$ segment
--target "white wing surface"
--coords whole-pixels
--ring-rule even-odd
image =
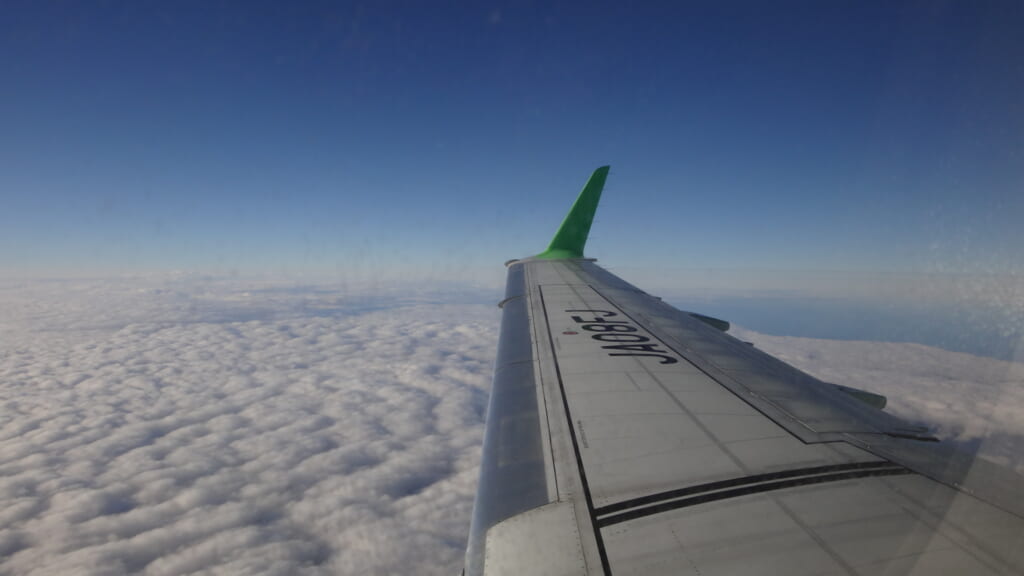
[[[479,487],[467,555],[466,574],[671,574],[675,575],[1016,574],[1024,572],[1024,479],[1012,472],[950,449],[922,430],[884,412],[884,397],[822,382],[726,334],[727,323],[670,307],[581,256],[607,170],[607,166],[594,173],[546,253],[509,263],[498,356],[488,413]]]

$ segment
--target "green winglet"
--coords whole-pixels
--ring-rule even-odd
[[[554,237],[545,251],[534,257],[540,259],[562,259],[583,258],[583,252],[600,197],[609,171],[610,166],[603,166],[595,170],[579,195]]]

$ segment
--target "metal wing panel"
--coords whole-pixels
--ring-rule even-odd
[[[678,486],[681,478],[696,484],[797,466],[806,467],[845,463],[873,458],[865,453],[854,456],[849,451],[839,452],[826,445],[808,445],[795,437],[675,351],[575,273],[575,269],[560,262],[532,262],[527,266],[531,297],[541,302],[548,333],[567,401],[572,424],[579,442],[582,462],[588,473],[591,492],[598,507]]]
[[[1024,498],[1020,497],[1023,478],[1014,472],[937,442],[920,426],[900,419],[856,399],[840,387],[820,381],[757,349],[705,324],[690,314],[675,309],[590,262],[574,261],[564,263],[579,282],[594,286],[607,298],[635,318],[693,364],[803,442],[814,443],[839,441],[862,448],[879,457],[896,462],[942,483],[968,492],[1024,518]]]
[[[508,273],[505,298],[500,304],[503,310],[499,346],[490,395],[479,481],[466,555],[466,569],[469,574],[480,574],[484,570],[486,533],[495,525],[509,518],[552,502],[557,498],[545,406],[537,373],[539,363],[535,361],[535,343],[532,333],[533,327],[528,310],[529,303],[522,266],[512,266]]]
[[[680,311],[649,295],[590,262],[567,262],[566,266],[573,270],[579,281],[598,287],[602,294],[654,331],[673,348],[695,365],[711,375],[722,385],[732,390],[792,433],[807,441],[822,441],[840,439],[837,434],[847,432],[882,434],[898,429],[906,423],[883,412],[871,408],[844,393],[839,393],[838,387],[831,387],[743,342],[729,336],[699,320],[691,314]]]
[[[467,555],[467,574],[808,574],[1015,574],[1024,572],[1024,506],[1019,492],[1024,480],[1016,473],[950,450],[920,428],[883,412],[884,397],[822,382],[724,333],[728,323],[675,309],[581,257],[608,168],[602,166],[589,180],[545,253],[510,264],[501,335],[488,413],[479,487]]]
[[[503,328],[502,350],[520,350],[500,356],[496,375],[511,356],[521,373],[530,364],[549,498],[557,502],[500,520],[487,535],[485,573],[540,573],[556,565],[565,574],[804,574],[1017,573],[1024,565],[1015,546],[1024,530],[1021,518],[908,470],[928,460],[927,454],[900,464],[892,459],[907,442],[926,451],[934,445],[888,435],[908,425],[792,368],[655,299],[588,261],[524,261],[511,265],[519,289],[504,306],[511,327],[528,322],[529,330]],[[529,361],[523,356],[522,334],[529,333]],[[503,345],[507,335],[521,343],[509,349]],[[566,541],[566,521],[576,522]]]

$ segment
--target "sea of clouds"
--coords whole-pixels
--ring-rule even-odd
[[[93,280],[0,281],[0,574],[458,574],[475,490],[484,415],[498,329],[500,290],[457,292],[440,286],[389,288],[322,282],[279,281],[176,275]],[[1000,446],[1024,436],[1021,365],[918,345],[828,341],[767,336],[738,329],[737,335],[826,380],[888,394],[893,412],[934,423],[950,438],[999,438]],[[1012,460],[998,448],[994,457]]]
[[[229,574],[455,574],[460,566],[475,488],[484,413],[497,336],[498,310],[493,304],[450,305],[451,296],[384,293],[362,289],[353,297],[329,288],[183,278],[104,281],[6,282],[0,293],[0,574],[185,574],[200,571]]]

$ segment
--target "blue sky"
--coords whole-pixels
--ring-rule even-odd
[[[875,2],[596,3],[370,2],[366,4],[226,2],[8,3],[0,26],[0,111],[0,271],[95,272],[146,270],[336,271],[375,275],[398,270],[484,270],[542,249],[593,167],[611,163],[612,172],[588,251],[606,264],[640,267],[946,272],[1020,272],[1024,173],[1024,7],[1018,2]]]

